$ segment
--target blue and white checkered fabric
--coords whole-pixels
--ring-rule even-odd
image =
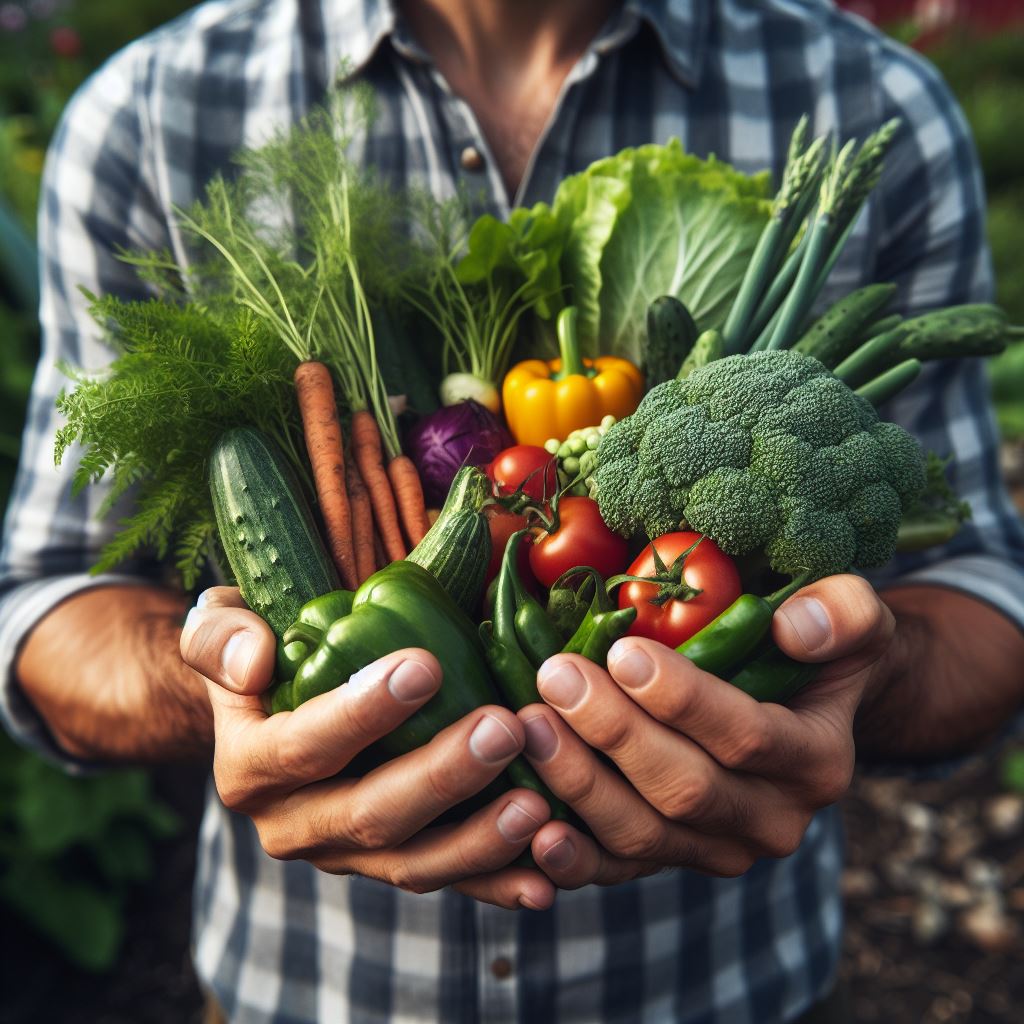
[[[362,157],[398,184],[418,184],[445,196],[464,186],[491,213],[550,198],[561,178],[622,147],[677,137],[696,154],[714,153],[745,171],[781,170],[790,133],[800,114],[811,113],[814,132],[859,137],[896,114],[904,120],[883,179],[830,282],[831,297],[871,280],[898,281],[903,312],[991,298],[979,170],[962,118],[939,76],[915,55],[880,37],[864,23],[816,0],[631,0],[617,9],[571,74],[518,195],[510,198],[468,105],[453,94],[391,8],[380,0],[213,0],[117,55],[86,84],[68,108],[47,162],[40,221],[43,347],[0,563],[0,668],[5,722],[22,741],[60,756],[10,676],[17,645],[36,621],[63,597],[114,578],[85,575],[117,517],[95,521],[103,488],[69,496],[71,457],[55,472],[51,455],[60,359],[92,370],[110,362],[77,289],[140,298],[145,290],[115,254],[119,247],[186,251],[171,210],[189,205],[238,148],[257,144],[317,102],[343,60],[378,96],[378,115],[362,145]],[[818,815],[793,857],[759,863],[742,878],[721,880],[677,870],[618,887],[562,893],[551,911],[512,913],[476,903],[450,891],[417,897],[365,879],[330,877],[301,862],[280,863],[263,854],[249,820],[223,810],[212,791],[202,832],[195,896],[195,951],[199,971],[235,1022],[440,1021],[445,1024],[663,1021],[678,1024],[769,1024],[793,1019],[831,984],[840,946],[840,825],[834,808]],[[954,456],[953,483],[974,508],[974,518],[948,547],[893,564],[883,579],[911,578],[974,593],[1024,626],[1024,535],[998,478],[996,438],[980,363],[934,365],[885,411],[933,450]],[[465,170],[458,159],[467,145],[485,154],[481,170]],[[128,580],[155,579],[156,565],[128,566]],[[501,956],[513,965],[507,978],[488,969]]]

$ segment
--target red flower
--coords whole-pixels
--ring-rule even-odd
[[[82,50],[82,42],[80,36],[73,28],[66,26],[58,26],[51,31],[49,39],[51,48],[55,55],[62,58],[73,58],[79,56]]]

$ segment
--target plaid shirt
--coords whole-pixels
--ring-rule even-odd
[[[678,136],[695,154],[715,153],[746,171],[781,170],[791,129],[802,112],[811,112],[814,130],[861,136],[894,114],[905,120],[882,181],[831,279],[831,296],[874,279],[897,281],[904,312],[991,297],[978,169],[962,118],[939,77],[917,57],[825,3],[811,0],[635,0],[618,8],[571,73],[517,195],[510,200],[469,106],[450,90],[387,3],[372,0],[213,0],[113,58],[72,101],[48,159],[40,222],[44,344],[0,566],[0,668],[6,724],[24,741],[58,756],[43,726],[9,677],[15,649],[34,622],[64,596],[112,578],[84,575],[118,515],[95,522],[102,487],[69,497],[70,459],[55,473],[51,458],[58,359],[97,369],[112,356],[96,336],[77,288],[141,297],[145,290],[113,254],[118,246],[185,250],[171,207],[189,205],[237,148],[260,143],[273,127],[292,122],[322,95],[340,61],[377,91],[380,108],[361,155],[393,179],[449,195],[460,185],[481,194],[481,208],[505,215],[511,204],[550,199],[559,179],[622,147]],[[331,877],[302,862],[279,863],[263,854],[249,819],[226,812],[212,790],[201,835],[195,895],[195,952],[199,973],[235,1021],[723,1022],[761,1024],[792,1020],[830,986],[841,945],[841,824],[834,808],[817,815],[794,856],[760,862],[742,878],[718,880],[678,869],[619,887],[561,893],[551,911],[512,913],[446,891],[417,897],[359,877]],[[954,454],[954,486],[974,507],[974,518],[947,548],[897,562],[885,573],[967,590],[1024,625],[1024,536],[999,481],[994,430],[980,363],[934,365],[885,411],[937,452]],[[459,154],[471,145],[484,156],[482,168],[463,168]],[[151,579],[156,567],[142,563],[128,568],[129,579]]]

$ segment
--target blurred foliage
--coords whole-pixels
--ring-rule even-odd
[[[89,970],[104,970],[114,963],[122,937],[122,906],[130,886],[153,877],[152,840],[174,835],[181,826],[176,816],[152,793],[148,777],[139,771],[74,778],[36,757],[28,756],[0,731],[0,899],[58,945],[72,963]]]
[[[928,49],[927,56],[940,68],[961,103],[977,143],[988,196],[988,231],[997,281],[997,300],[1015,324],[1024,324],[1024,273],[1021,269],[1020,248],[1024,232],[1024,134],[1016,129],[1016,121],[1024,107],[1024,24],[980,38],[959,29]],[[994,402],[1003,437],[1024,442],[1024,342],[1019,342],[990,363]]]
[[[101,971],[114,965],[122,939],[124,901],[132,886],[153,877],[153,843],[178,831],[179,820],[153,793],[148,775],[137,770],[74,778],[13,744],[0,730],[0,901],[60,948],[69,961],[85,969]],[[148,0],[140,5],[122,0],[0,2],[0,368],[0,509],[5,507],[14,476],[26,404],[38,351],[33,242],[36,206],[46,144],[71,93],[111,52],[192,5],[184,0]]]

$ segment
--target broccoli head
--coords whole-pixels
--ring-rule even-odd
[[[604,521],[625,536],[641,528],[651,537],[683,527],[704,533],[732,556],[763,550],[776,570],[791,575],[808,573],[814,577],[885,564],[893,554],[901,517],[925,485],[924,455],[914,438],[896,424],[880,421],[873,407],[815,359],[794,351],[767,351],[716,360],[681,381],[671,380],[651,389],[635,413],[609,428],[597,452],[596,495]]]

